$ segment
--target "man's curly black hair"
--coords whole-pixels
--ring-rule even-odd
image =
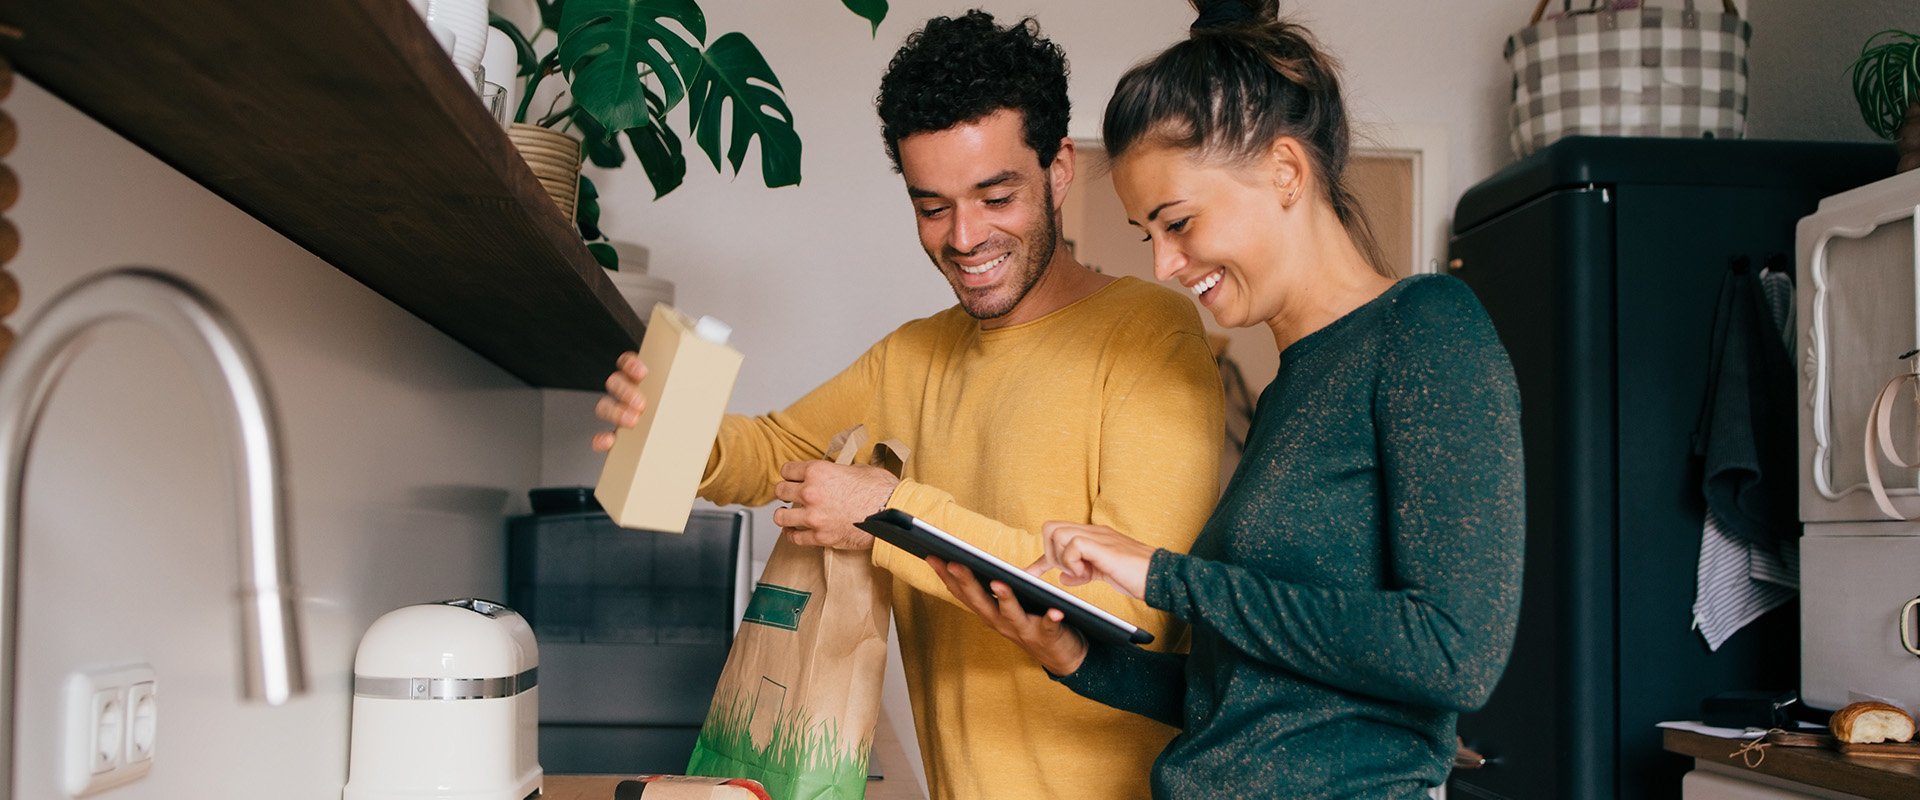
[[[1005,108],[1020,112],[1024,118],[1025,142],[1038,154],[1041,167],[1050,166],[1067,131],[1070,105],[1067,93],[1068,66],[1062,49],[1040,35],[1038,24],[1031,16],[1002,29],[990,13],[975,8],[958,18],[936,17],[907,38],[892,60],[875,97],[887,151],[896,172],[900,171],[899,140],[914,134],[945,130]]]

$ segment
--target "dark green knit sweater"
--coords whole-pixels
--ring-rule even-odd
[[[1483,705],[1505,667],[1517,618],[1522,571],[1523,509],[1519,400],[1509,361],[1480,305],[1465,285],[1449,277],[1422,276],[1401,281],[1374,300],[1287,348],[1277,377],[1258,401],[1246,454],[1188,556],[1160,550],[1152,557],[1145,600],[1192,625],[1191,656],[1095,644],[1080,670],[1061,680],[1082,695],[1183,728],[1153,766],[1155,798],[1310,797],[1416,798],[1445,778],[1454,752],[1456,714]]]

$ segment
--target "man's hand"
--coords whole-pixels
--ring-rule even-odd
[[[1076,672],[1083,663],[1088,651],[1087,644],[1077,631],[1063,625],[1064,614],[1057,609],[1048,609],[1044,614],[1036,615],[1026,612],[1007,585],[997,580],[984,588],[967,567],[929,556],[926,560],[945,584],[951,594],[995,631],[1020,647],[1052,674],[1065,677]]]
[[[635,352],[629,351],[618,356],[615,371],[605,381],[605,395],[598,399],[595,410],[598,418],[619,428],[630,428],[637,423],[646,406],[645,398],[639,393],[639,386],[648,371]],[[596,433],[592,439],[592,448],[598,452],[606,452],[612,448],[616,432],[609,430]]]
[[[874,537],[852,525],[883,509],[899,481],[890,473],[880,467],[837,464],[817,460],[785,463],[781,469],[782,481],[774,486],[775,497],[791,505],[774,511],[773,520],[796,544],[844,549],[871,549]]]

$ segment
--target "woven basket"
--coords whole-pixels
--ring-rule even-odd
[[[1725,13],[1700,12],[1692,0],[1685,0],[1683,8],[1627,7],[1625,0],[1604,0],[1595,7],[1542,23],[1547,0],[1540,0],[1528,25],[1508,38],[1504,54],[1512,71],[1511,144],[1522,157],[1568,135],[1600,135],[1733,138],[1743,137],[1747,107],[1747,52],[1752,26],[1736,14],[1731,0],[1722,0]]]

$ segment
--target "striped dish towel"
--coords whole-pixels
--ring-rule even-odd
[[[1791,600],[1797,594],[1799,569],[1799,540],[1783,539],[1777,556],[1743,539],[1728,534],[1710,507],[1705,514],[1696,578],[1696,600],[1693,606],[1693,628],[1699,631],[1713,652],[1736,632],[1769,611]],[[1759,276],[1761,292],[1772,322],[1780,332],[1786,353],[1794,353],[1795,312],[1793,301],[1793,282],[1783,257],[1771,260]]]
[[[1717,518],[1710,509],[1706,514],[1697,571],[1697,594],[1693,608],[1694,628],[1700,632],[1711,651],[1715,651],[1736,632],[1762,615],[1792,599],[1797,593],[1799,569],[1799,542],[1791,539],[1782,543],[1779,557],[1726,534],[1721,528]]]

